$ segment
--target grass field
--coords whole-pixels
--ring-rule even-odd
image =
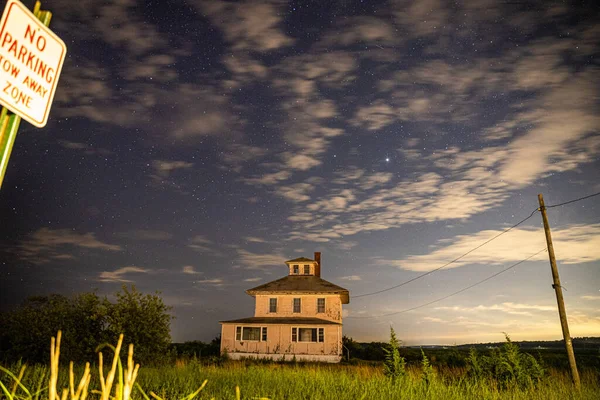
[[[485,399],[596,399],[600,399],[599,372],[584,371],[582,375],[582,387],[580,392],[575,392],[567,373],[552,371],[536,387],[529,389],[509,388],[500,390],[493,381],[475,381],[466,377],[464,370],[458,369],[437,371],[437,377],[427,385],[421,380],[419,368],[410,368],[408,377],[394,381],[384,376],[379,367],[367,366],[298,364],[294,365],[272,364],[249,364],[242,362],[226,362],[221,365],[206,365],[191,362],[157,368],[141,368],[136,380],[146,393],[154,392],[158,397],[167,400],[182,399],[199,388],[205,379],[208,383],[195,399],[236,399],[236,385],[240,390],[242,399],[268,398],[273,399]],[[47,383],[49,368],[45,366],[34,366],[27,368],[22,380],[23,385],[28,388],[33,395],[38,387],[46,389],[36,397],[48,399]],[[97,372],[91,376],[89,399],[101,398],[93,391],[101,389]],[[69,387],[68,367],[59,372],[57,385],[59,389]],[[12,386],[12,380],[4,373],[1,380],[8,389]],[[145,400],[137,388],[132,391],[132,399]],[[15,399],[29,398],[19,388],[15,394]],[[76,376],[81,376],[84,369],[80,366],[75,368]],[[20,366],[16,365],[11,368],[17,375]],[[4,393],[0,398],[8,398]]]
[[[134,365],[132,346],[124,366],[118,358],[105,361],[100,356],[99,366],[74,366],[59,362],[60,332],[56,344],[51,346],[50,365],[25,366],[18,364],[0,368],[0,400],[85,400],[89,399],[112,400],[144,400],[249,399],[432,399],[538,399],[542,400],[600,399],[600,371],[595,368],[582,371],[581,389],[576,391],[566,372],[550,369],[544,377],[525,387],[514,384],[500,385],[494,378],[476,379],[468,376],[466,368],[454,368],[442,367],[434,370],[434,375],[424,379],[422,370],[418,365],[408,366],[407,374],[395,380],[383,374],[383,367],[374,365],[340,365],[213,360],[212,364],[201,363],[196,359],[181,359],[172,364],[140,368]],[[122,334],[116,349],[121,353]]]

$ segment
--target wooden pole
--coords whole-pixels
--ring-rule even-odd
[[[559,313],[563,336],[564,339],[573,381],[578,391],[580,387],[580,380],[573,349],[572,341],[570,336],[565,306],[555,257],[549,224],[547,219],[546,210],[542,194],[538,194],[538,198],[544,227],[553,280],[552,286],[555,290],[558,306]]]

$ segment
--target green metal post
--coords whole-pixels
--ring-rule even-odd
[[[4,177],[20,123],[21,118],[3,107],[0,116],[0,188],[1,190]],[[53,14],[49,11],[41,11],[41,1],[36,1],[33,12],[36,17],[46,26],[49,26]]]
[[[21,120],[22,119],[18,116],[9,112],[3,107],[0,119],[0,189],[1,189],[5,173],[13,146]]]

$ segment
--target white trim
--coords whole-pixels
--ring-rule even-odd
[[[290,331],[290,335],[291,343],[325,343],[325,328],[323,327],[305,326],[299,327],[301,326],[292,326]],[[311,330],[316,329],[317,331],[317,340],[315,341],[304,341],[300,340],[300,329],[309,329]],[[322,330],[323,336],[323,341],[319,341],[319,336],[320,330]],[[293,337],[294,337],[293,332],[295,328],[296,330],[296,339],[294,342]],[[311,339],[312,337],[312,332],[311,334]]]
[[[259,326],[253,325],[249,326],[245,325],[235,325],[235,334],[234,341],[237,342],[264,342],[268,341],[268,331],[267,326]],[[243,338],[244,334],[244,328],[258,328],[259,330],[259,338],[258,340],[250,339],[245,339]],[[267,329],[267,340],[262,340],[263,334],[263,329]],[[237,329],[241,327],[241,333],[240,338],[238,341],[237,336]]]

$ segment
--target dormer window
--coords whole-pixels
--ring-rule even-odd
[[[293,274],[299,274],[299,265],[293,265]]]
[[[309,275],[310,273],[310,265],[304,265],[304,275]]]

